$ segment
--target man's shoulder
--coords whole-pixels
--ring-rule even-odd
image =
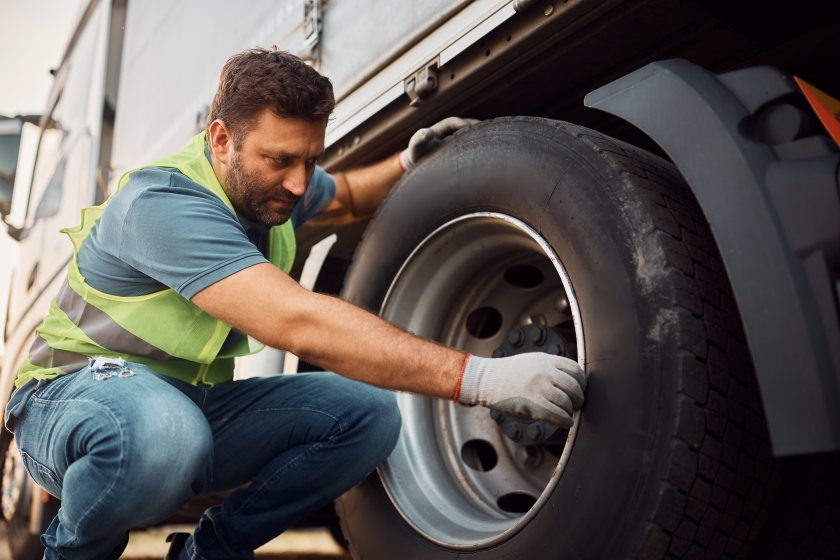
[[[110,213],[121,213],[126,212],[140,201],[144,205],[151,204],[165,208],[171,204],[179,204],[186,198],[191,198],[192,202],[208,204],[227,210],[223,202],[208,188],[192,180],[175,168],[151,167],[145,167],[130,172],[123,187],[113,195],[109,204],[112,208]]]
[[[129,172],[124,185],[117,193],[124,192],[136,193],[147,190],[170,191],[176,193],[183,191],[190,193],[194,191],[201,195],[209,195],[213,196],[211,191],[204,186],[192,180],[176,168],[160,167],[143,167]]]
[[[207,189],[192,181],[176,169],[150,167],[136,170],[111,199],[83,247],[87,254],[80,256],[79,262],[90,274],[89,283],[102,291],[117,295],[140,295],[168,287],[174,289],[188,298],[204,287],[205,283],[230,270],[225,263],[259,262],[262,256],[248,239],[240,223],[223,201]]]

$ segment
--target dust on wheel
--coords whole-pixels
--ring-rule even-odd
[[[742,557],[748,555],[772,491],[771,459],[762,413],[737,314],[717,252],[701,213],[676,171],[661,159],[582,127],[536,118],[508,118],[485,122],[456,135],[440,151],[404,178],[366,231],[345,285],[345,296],[413,332],[485,357],[534,350],[571,356],[585,366],[589,379],[585,406],[568,433],[491,414],[490,410],[405,394],[398,396],[404,427],[395,452],[377,472],[340,499],[336,506],[355,558],[445,559],[469,553],[471,558],[601,558],[686,556]]]
[[[44,548],[40,541],[40,531],[33,532],[31,528],[31,513],[33,493],[40,495],[44,492],[34,483],[25,470],[22,457],[11,434],[3,433],[1,446],[3,459],[2,476],[2,494],[0,494],[0,501],[9,549],[13,560],[37,560],[43,558]],[[44,507],[47,524],[59,509],[51,498]],[[45,526],[42,522],[37,528],[40,529]]]
[[[23,457],[10,431],[3,428],[0,437],[0,457],[2,457],[2,476],[0,476],[0,506],[2,510],[2,520],[5,525],[8,547],[12,560],[39,560],[43,558],[44,549],[39,537],[57,514],[59,507],[59,501],[45,493],[27,473]],[[40,503],[43,507],[36,515],[33,511],[33,503]],[[34,332],[22,347],[29,348]],[[15,372],[24,358],[19,357],[14,368]]]

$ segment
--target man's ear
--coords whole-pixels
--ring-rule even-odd
[[[233,150],[233,138],[231,132],[223,121],[217,119],[209,124],[207,131],[207,138],[214,161],[225,166],[228,165],[230,156]]]

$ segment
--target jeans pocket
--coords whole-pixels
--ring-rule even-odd
[[[33,480],[41,487],[54,496],[60,497],[61,493],[61,482],[58,476],[48,467],[39,462],[23,450],[19,450],[25,469]]]

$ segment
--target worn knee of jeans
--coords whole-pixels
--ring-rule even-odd
[[[150,411],[137,417],[130,432],[133,436],[132,444],[129,448],[131,460],[136,463],[135,469],[140,473],[153,477],[162,475],[177,485],[188,481],[192,482],[202,477],[205,469],[212,462],[213,444],[209,425],[201,414],[191,410],[185,411]],[[161,484],[159,478],[156,483]]]
[[[138,522],[154,522],[159,515],[166,515],[178,509],[187,500],[201,491],[207,485],[213,458],[212,436],[209,426],[201,413],[196,409],[166,409],[156,406],[150,406],[126,418],[124,447],[125,453],[124,502],[138,517]]]

